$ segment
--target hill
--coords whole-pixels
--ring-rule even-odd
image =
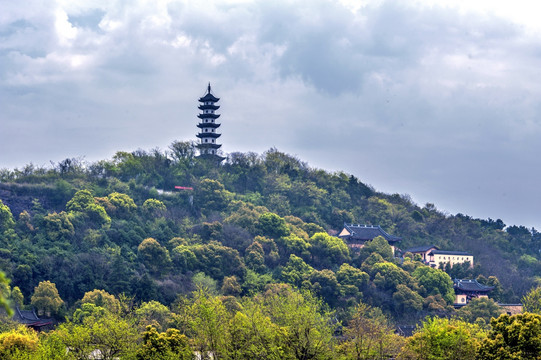
[[[40,282],[49,280],[57,286],[60,295],[70,307],[91,290],[103,289],[112,294],[130,294],[138,301],[157,300],[168,305],[200,284],[206,284],[227,295],[249,295],[263,291],[268,283],[284,283],[313,292],[344,314],[359,300],[378,307],[397,320],[412,319],[436,312],[453,312],[448,296],[448,283],[442,287],[423,280],[416,269],[423,265],[412,259],[401,261],[388,255],[386,244],[374,244],[359,252],[351,251],[336,235],[346,223],[380,225],[387,233],[402,237],[401,248],[433,244],[443,249],[467,251],[475,256],[475,268],[457,267],[446,270],[451,277],[490,279],[498,287],[493,296],[497,301],[515,303],[537,283],[540,264],[541,234],[519,225],[506,226],[501,220],[475,219],[463,214],[444,214],[432,204],[418,206],[406,195],[380,193],[351,174],[314,169],[301,160],[272,148],[263,154],[233,152],[222,165],[198,159],[192,142],[174,142],[167,151],[118,152],[112,159],[89,164],[77,159],[67,159],[49,168],[36,168],[32,164],[20,169],[0,171],[0,268],[28,300]],[[175,191],[176,184],[194,189]]]

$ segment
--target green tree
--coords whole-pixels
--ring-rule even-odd
[[[402,346],[404,339],[396,334],[394,328],[386,317],[379,310],[371,307],[363,303],[359,303],[355,308],[353,316],[348,322],[343,331],[344,336],[339,348],[339,352],[343,355],[345,359],[366,360],[395,358]]]
[[[339,265],[350,260],[349,248],[342,239],[328,235],[329,234],[321,232],[315,234],[310,238],[311,252],[314,258],[314,264],[317,264],[321,267],[330,267]]]
[[[283,328],[273,323],[259,302],[248,298],[242,302],[242,311],[238,311],[230,321],[228,325],[226,344],[226,354],[225,358],[232,359],[263,359],[276,360],[287,359],[282,345],[284,340],[283,336],[284,332]]]
[[[224,276],[230,276],[235,275],[240,279],[244,278],[246,272],[246,268],[238,251],[234,249],[224,246],[217,242],[210,242],[212,243],[201,245],[195,245],[190,248],[197,260],[196,266],[196,270],[202,271],[218,280],[222,280]]]
[[[217,298],[200,289],[194,293],[194,300],[189,310],[189,321],[191,338],[193,339],[194,349],[204,356],[210,353],[214,354],[212,358],[221,359],[225,351],[226,341],[225,332],[226,334],[226,325],[229,320],[228,314],[222,302]]]
[[[315,270],[310,273],[309,280],[312,285],[312,290],[315,294],[319,296],[328,304],[332,306],[336,304],[338,300],[341,295],[341,289],[337,280],[335,274],[332,270],[326,269],[320,270],[322,271]]]
[[[305,259],[309,259],[310,255],[309,250],[311,246],[309,242],[302,238],[294,234],[290,234],[290,235],[278,238],[275,241],[279,248],[279,250],[283,258],[290,254],[294,254],[301,257]]]
[[[16,286],[12,288],[11,294],[11,298],[15,306],[20,307],[24,304],[24,296],[21,291],[19,287]]]
[[[48,238],[53,241],[70,241],[75,233],[74,227],[68,216],[67,212],[62,212],[58,213],[54,212],[44,217],[45,230]]]
[[[0,308],[2,308],[6,311],[8,315],[11,315],[13,311],[9,305],[8,299],[5,295],[5,291],[2,291],[1,289],[5,288],[9,288],[9,279],[7,279],[4,273],[5,272],[0,271],[0,304]]]
[[[236,276],[231,276],[227,277],[228,276],[224,277],[222,286],[221,291],[224,295],[229,296],[238,296],[241,294],[242,290],[240,285],[237,280]]]
[[[262,245],[258,241],[254,241],[251,245],[247,247],[245,253],[245,258],[244,256],[246,266],[250,269],[257,272],[263,272],[265,269],[265,253]]]
[[[89,190],[78,190],[70,201],[66,204],[66,208],[70,214],[74,216],[76,222],[80,222],[84,223],[88,222],[87,225],[94,225],[101,226],[105,228],[109,227],[111,223],[111,219],[107,214],[104,207],[98,204],[92,194]]]
[[[157,301],[151,301],[142,303],[140,307],[135,310],[135,314],[140,327],[140,328],[144,329],[148,326],[152,326],[158,330],[166,331],[172,316],[171,312],[169,308]]]
[[[103,290],[94,289],[96,290],[90,291],[85,293],[81,301],[83,304],[87,303],[91,303],[97,306],[102,307],[113,313],[119,313],[120,309],[120,301],[114,296]]]
[[[194,193],[194,204],[201,209],[204,214],[208,214],[215,211],[219,212],[224,210],[227,206],[228,201],[230,197],[229,193],[225,189],[222,183],[218,181],[209,179],[203,179],[196,187]]]
[[[167,209],[165,204],[161,201],[156,199],[146,199],[142,206],[142,209],[145,214],[158,217],[164,216],[165,213]]]
[[[308,278],[314,269],[309,265],[305,263],[302,259],[298,257],[291,253],[289,260],[286,264],[282,269],[280,277],[285,282],[289,284],[293,285],[297,287],[301,287],[303,281],[308,280]]]
[[[539,354],[541,354],[541,315],[532,313],[522,313],[524,314],[510,315],[505,314],[491,320],[491,330],[486,338],[480,347],[478,359],[485,360],[521,359],[539,359]]]
[[[484,297],[482,298],[475,298],[470,301],[466,306],[460,308],[457,312],[459,317],[460,317],[466,321],[473,322],[477,322],[483,324],[489,324],[492,318],[496,318],[504,312],[501,307],[493,300],[489,298]]]
[[[270,288],[259,300],[273,323],[285,329],[282,345],[285,353],[284,358],[301,359],[329,359],[333,357],[334,343],[332,335],[334,331],[332,324],[332,314],[325,307],[322,302],[307,292],[302,293],[285,288],[275,293]]]
[[[39,344],[38,334],[33,330],[22,325],[8,332],[0,333],[0,358],[6,360],[27,359],[31,359],[33,354],[35,353]]]
[[[202,272],[198,272],[193,275],[192,279],[192,283],[194,284],[196,290],[201,290],[209,294],[214,295],[218,295],[218,288],[217,281],[211,277],[206,275]]]
[[[344,262],[340,267],[336,274],[336,277],[340,285],[342,293],[346,295],[357,296],[362,288],[368,283],[369,279],[369,275],[366,273]]]
[[[420,311],[423,307],[423,299],[421,295],[402,284],[398,284],[395,291],[392,296],[395,309],[398,313],[402,313],[410,311]]]
[[[169,329],[165,332],[159,333],[153,326],[147,326],[146,330],[143,334],[143,341],[140,347],[137,351],[136,358],[138,360],[193,360],[193,353],[189,345],[188,339],[185,335],[181,334],[179,330],[175,329]]]
[[[527,294],[523,296],[522,301],[524,311],[532,313],[541,314],[541,287],[537,286],[535,289],[531,289]]]
[[[170,257],[169,252],[165,247],[161,246],[159,242],[153,238],[147,238],[142,241],[138,247],[138,257],[141,261],[147,267],[151,273],[156,274],[162,274],[167,271],[170,267],[172,262]]]
[[[137,208],[137,207],[132,198],[128,195],[116,192],[113,192],[107,196],[110,203],[114,206],[115,210],[114,209],[115,214],[126,217],[132,214]]]
[[[290,232],[284,219],[276,214],[269,212],[267,212],[260,215],[258,220],[257,227],[259,231],[260,235],[267,236],[274,239],[279,239],[277,238],[288,236]]]
[[[385,238],[378,236],[371,240],[372,241],[367,241],[360,251],[360,257],[363,261],[370,255],[374,253],[381,255],[384,260],[389,261],[393,258],[393,252],[391,247]]]
[[[5,230],[13,228],[15,226],[15,222],[10,208],[6,205],[0,200],[0,233],[3,233]]]
[[[64,301],[60,297],[57,289],[55,284],[49,281],[43,281],[38,284],[38,286],[34,288],[34,293],[31,298],[31,303],[38,311],[40,313],[47,312],[45,313],[58,314],[59,309],[64,305]]]
[[[370,275],[377,287],[386,290],[395,290],[398,285],[408,286],[412,284],[413,280],[409,274],[405,271],[397,266],[396,264],[388,262],[381,262],[375,264],[372,266]]]
[[[69,349],[69,354],[77,359],[88,359],[93,351],[99,350],[102,360],[111,360],[119,358],[123,358],[134,353],[138,337],[137,331],[132,321],[109,312],[98,312],[84,317],[82,324],[68,321],[58,327],[57,333],[64,346]]]
[[[406,339],[406,343],[397,359],[402,359],[415,360],[413,359],[440,360],[450,359],[472,360],[477,359],[477,354],[482,342],[487,336],[484,330],[477,325],[469,323],[456,319],[439,318],[436,317],[425,320],[412,336]]]
[[[418,284],[424,288],[426,293],[425,296],[436,295],[441,295],[448,304],[452,304],[455,298],[455,294],[452,279],[444,271],[427,266],[421,266],[416,268],[412,274],[413,278],[417,280]]]

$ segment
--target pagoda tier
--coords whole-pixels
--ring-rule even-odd
[[[221,106],[213,105],[200,105],[197,107],[201,110],[218,110],[220,107]]]
[[[198,127],[202,129],[207,128],[212,128],[216,129],[216,128],[220,127],[220,124],[214,123],[210,122],[212,123],[201,123],[197,124],[197,128]]]
[[[200,133],[196,134],[196,137],[203,139],[204,138],[213,138],[215,139],[221,136],[222,135],[218,133],[208,132],[203,132],[205,133]]]
[[[199,99],[199,102],[218,102],[220,99],[214,96],[210,93],[210,86],[209,84],[209,89],[207,94]]]
[[[222,146],[221,144],[211,143],[201,143],[203,144],[198,144],[197,146],[200,150],[205,149],[218,149]]]
[[[209,118],[210,119],[216,119],[220,117],[220,114],[210,113],[205,113],[201,114],[196,115],[201,119]]]

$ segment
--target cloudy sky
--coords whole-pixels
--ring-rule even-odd
[[[195,140],[197,101],[211,81],[215,95],[220,97],[223,152],[252,151],[261,153],[272,147],[305,160],[310,166],[352,174],[383,192],[409,194],[418,205],[430,202],[450,214],[462,213],[481,218],[500,218],[507,224],[541,227],[541,23],[535,18],[540,12],[527,1],[410,1],[202,1],[150,0],[146,1],[0,0],[0,168],[20,168],[29,163],[44,167],[69,157],[84,157],[88,162],[111,158],[117,150],[166,149],[173,140]]]

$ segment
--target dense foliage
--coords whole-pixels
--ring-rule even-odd
[[[289,297],[301,296],[331,320],[317,319],[310,326],[322,326],[317,344],[327,344],[335,331],[346,339],[374,327],[384,329],[377,341],[386,342],[388,331],[396,323],[415,323],[427,316],[458,316],[487,329],[491,316],[497,315],[491,302],[476,304],[457,312],[452,308],[453,295],[452,278],[474,278],[495,288],[492,297],[500,302],[517,303],[539,280],[541,235],[534,229],[464,216],[444,214],[433,205],[417,206],[405,195],[380,193],[351,175],[314,169],[296,158],[272,149],[261,155],[250,153],[232,153],[222,165],[198,159],[192,143],[174,142],[167,151],[118,152],[112,159],[87,164],[79,159],[67,159],[46,169],[29,165],[22,169],[0,170],[0,268],[11,282],[1,294],[15,303],[69,321],[59,329],[58,337],[48,339],[52,347],[66,342],[85,325],[84,336],[99,337],[92,332],[99,313],[128,314],[137,306],[141,318],[162,314],[137,334],[149,349],[118,349],[117,355],[123,352],[165,354],[189,346],[198,351],[243,352],[245,347],[229,348],[236,340],[252,344],[254,334],[242,332],[253,321],[270,321],[268,333],[256,334],[277,349],[254,349],[242,356],[286,357],[283,352],[281,327],[293,320],[262,312],[262,305],[285,306],[269,295],[287,284],[301,293],[289,290]],[[389,233],[403,238],[400,248],[433,244],[443,249],[468,251],[475,256],[475,267],[429,268],[413,257],[396,258],[384,238],[376,238],[360,251],[351,250],[337,235],[345,222],[380,225]],[[359,324],[354,321],[360,302],[380,313]],[[375,348],[364,350],[337,344],[341,354],[374,354]],[[287,339],[308,353],[317,352],[306,338]],[[230,338],[213,339],[214,323],[216,327],[231,326]],[[178,303],[188,295],[199,300],[181,307]],[[133,299],[130,306],[112,301],[111,297]],[[208,306],[221,318],[206,319]],[[335,329],[327,325],[333,321],[344,325]],[[205,296],[192,294],[198,289],[206,289]],[[194,190],[174,190],[177,184]],[[194,337],[206,343],[194,344]],[[433,326],[453,325],[429,323]]]

